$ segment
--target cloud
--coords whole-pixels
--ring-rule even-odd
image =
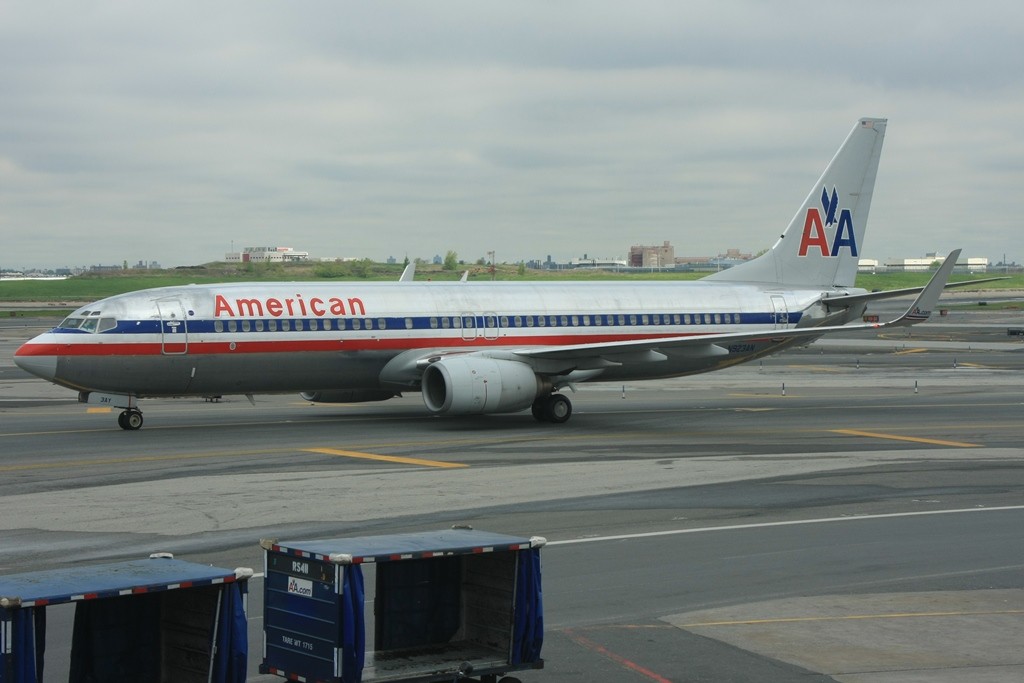
[[[286,244],[325,256],[431,256],[453,248],[469,259],[495,249],[502,259],[624,254],[631,243],[673,241],[679,254],[714,254],[732,246],[756,252],[778,234],[859,115],[888,116],[890,123],[866,247],[868,256],[900,256],[964,246],[970,255],[1012,256],[1020,205],[1024,60],[1018,43],[1024,20],[1020,3],[985,3],[966,12],[954,3],[666,2],[526,2],[501,5],[467,2],[146,4],[99,1],[8,3],[0,16],[0,229],[12,236],[6,266],[155,260],[171,265],[217,260],[231,244]]]

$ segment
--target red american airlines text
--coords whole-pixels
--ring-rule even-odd
[[[317,317],[355,315],[365,315],[366,311],[362,300],[358,298],[343,299],[336,297],[322,298],[313,296],[307,300],[300,294],[296,294],[294,298],[235,298],[233,302],[220,294],[215,294],[214,317],[278,317],[313,316]]]

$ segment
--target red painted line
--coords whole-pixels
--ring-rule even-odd
[[[659,683],[673,683],[670,679],[664,677],[626,658],[611,651],[594,641],[571,630],[567,629],[562,631],[572,640],[583,647],[603,656],[609,659],[617,664],[650,680]]]

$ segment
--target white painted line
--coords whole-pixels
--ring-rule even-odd
[[[829,523],[936,515],[1020,510],[1024,510],[1024,505],[984,508],[975,508],[879,514],[873,515],[855,515],[840,517],[733,525],[693,528],[608,536],[548,541],[546,546],[551,546],[650,538],[675,535],[710,532]],[[266,576],[261,572],[254,572],[251,578],[260,579]]]
[[[548,541],[547,546],[563,545],[638,539],[685,534],[776,527],[882,519],[935,515],[1017,510],[1024,510],[1024,505],[1011,506],[911,512],[868,515],[855,515],[840,517],[733,525],[694,528],[609,536],[572,539],[556,541]]]

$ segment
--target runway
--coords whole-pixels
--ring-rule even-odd
[[[539,424],[527,414],[452,419],[427,417],[417,394],[380,404],[311,405],[294,396],[227,398],[217,404],[191,399],[143,401],[146,424],[138,433],[117,429],[115,415],[76,404],[72,393],[29,378],[11,365],[11,352],[32,329],[0,325],[0,573],[146,556],[160,549],[192,561],[262,569],[259,538],[322,538],[470,525],[490,531],[545,536],[546,671],[522,675],[523,680],[752,681],[898,681],[1009,680],[1024,677],[1024,657],[1010,639],[1024,626],[1024,393],[1024,345],[1006,338],[1004,314],[965,315],[915,328],[911,336],[838,340],[709,375],[623,386],[582,385],[573,397],[574,417],[565,425]],[[254,580],[250,610],[252,674],[259,659],[260,583]],[[48,664],[59,657],[58,617],[51,619]]]

